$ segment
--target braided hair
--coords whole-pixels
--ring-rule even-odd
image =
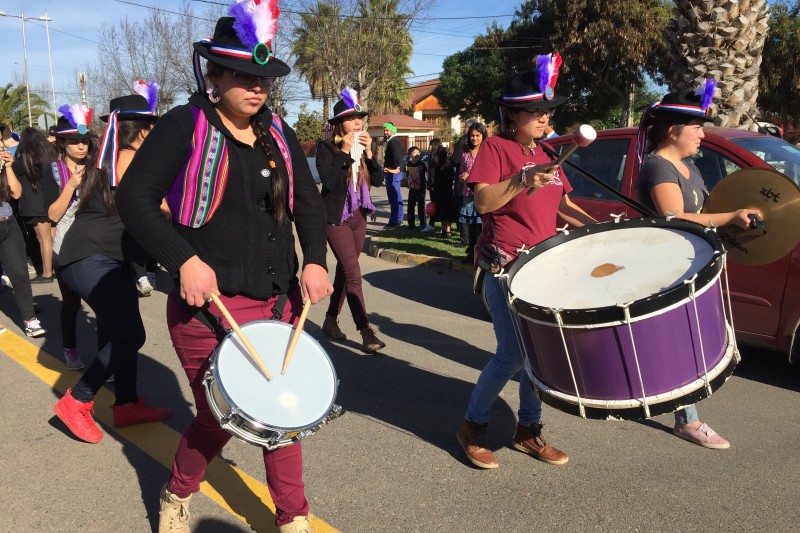
[[[284,181],[278,173],[273,173],[272,186],[272,191],[273,205],[276,222],[280,225],[287,220],[287,212],[285,195],[286,185]],[[261,148],[270,163],[274,161],[269,135],[264,127],[262,120],[264,114],[258,114],[250,117],[250,124],[256,136],[256,145]]]

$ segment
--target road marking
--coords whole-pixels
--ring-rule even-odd
[[[209,465],[205,478],[200,487],[201,492],[227,511],[258,531],[275,531],[274,520],[275,507],[266,485],[238,468],[218,459]],[[114,401],[114,394],[104,386],[96,395],[94,418],[103,424],[105,432],[119,435],[170,470],[182,434],[162,423],[143,424],[119,429],[113,428],[111,406]],[[63,395],[69,386],[63,378],[68,371],[62,362],[20,336],[4,328],[0,323],[0,350],[46,384]],[[311,514],[312,524],[317,533],[340,533],[336,528]],[[75,380],[65,380],[71,383]]]

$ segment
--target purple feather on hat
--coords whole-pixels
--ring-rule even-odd
[[[349,108],[354,108],[356,104],[359,104],[359,99],[358,95],[355,90],[347,86],[341,91],[340,95],[343,101],[347,106]]]
[[[64,104],[57,109],[68,121],[75,128],[77,125],[75,118],[73,115],[71,105],[69,104]]]
[[[277,32],[278,26],[277,21],[280,11],[277,5],[277,0],[237,0],[229,9],[229,15],[235,19],[233,26],[241,42],[248,48],[252,48],[260,43],[269,44]]]
[[[539,90],[540,92],[544,92],[550,80],[550,55],[537,55],[537,66]]]
[[[155,113],[158,101],[158,91],[160,87],[156,81],[152,80],[148,83],[143,80],[139,80],[134,83],[134,92],[139,95],[143,96],[147,101],[151,112]]]
[[[237,2],[230,6],[228,14],[236,19],[233,26],[239,38],[245,46],[252,48],[259,43],[257,35],[256,24],[251,12],[248,8],[247,2]]]
[[[714,78],[706,79],[704,86],[702,85],[697,88],[696,94],[702,94],[701,104],[701,108],[704,112],[708,109],[712,102],[717,82]]]

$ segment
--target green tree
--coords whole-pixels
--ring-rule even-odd
[[[796,127],[800,122],[800,1],[795,1],[793,5],[788,2],[776,2],[770,9],[770,26],[763,51],[761,69],[759,103],[763,110],[774,113],[780,117],[785,127],[791,117]]]
[[[445,59],[440,77],[441,87],[435,94],[451,114],[479,114],[488,119],[496,116],[495,99],[501,91],[504,78],[511,73],[534,67],[535,55],[556,52],[562,53],[563,61],[556,92],[568,97],[568,103],[559,109],[554,119],[558,130],[563,130],[577,123],[586,122],[598,125],[607,125],[610,116],[618,117],[614,125],[630,123],[636,94],[644,87],[647,77],[639,62],[631,60],[628,55],[648,59],[649,64],[660,65],[655,59],[663,48],[663,40],[660,34],[667,22],[668,11],[663,0],[611,0],[604,2],[593,0],[529,0],[520,6],[507,29],[493,25],[468,48]],[[658,77],[659,69],[653,66],[651,76]],[[633,46],[640,48],[635,53],[630,50]]]
[[[314,111],[309,111],[306,102],[300,105],[298,114],[298,118],[293,127],[300,142],[312,142],[320,139],[323,135],[325,122],[321,113]]]
[[[15,87],[10,83],[0,89],[0,119],[8,118],[11,126],[13,130],[18,131],[29,125],[28,100],[28,96],[25,85],[20,85]],[[40,115],[48,113],[50,106],[47,101],[35,92],[30,92],[30,117],[34,125]]]
[[[338,99],[338,92],[348,84],[359,92],[363,104],[373,111],[383,112],[405,107],[410,103],[411,91],[403,77],[410,72],[409,65],[412,49],[409,27],[431,0],[406,0],[401,4],[400,0],[301,0],[297,8],[303,12],[294,31],[295,39],[292,48],[295,58],[295,68],[308,83],[313,97],[323,99],[323,118],[327,118],[331,99]]]
[[[559,21],[553,27],[552,41],[555,49],[561,51],[573,76],[595,85],[600,84],[606,92],[616,96],[618,105],[621,112],[618,126],[628,127],[633,124],[635,95],[645,86],[645,74],[657,75],[655,58],[666,54],[663,33],[669,21],[669,9],[663,0],[573,0],[565,2],[548,2],[562,5],[563,12]]]
[[[672,56],[670,75],[672,88],[681,91],[691,90],[709,78],[716,78],[718,89],[713,107],[717,111],[714,122],[717,126],[754,128],[753,117],[758,96],[759,74],[764,44],[768,28],[767,0],[747,0],[732,2],[676,0],[674,17],[667,30],[667,36]],[[781,65],[777,68],[782,72],[786,65]]]

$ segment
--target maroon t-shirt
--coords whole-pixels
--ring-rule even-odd
[[[561,168],[560,168],[552,172],[562,181],[561,185],[552,183],[538,189],[530,196],[523,190],[504,206],[490,214],[483,214],[483,230],[488,231],[489,217],[493,218],[495,235],[499,248],[512,257],[518,256],[517,249],[523,246],[529,248],[556,234],[557,214],[562,196],[573,190]],[[527,163],[541,164],[553,161],[538,145],[531,156],[530,150],[521,146],[518,142],[494,135],[482,143],[468,179],[469,184],[483,183],[491,185],[518,175],[522,167]]]

